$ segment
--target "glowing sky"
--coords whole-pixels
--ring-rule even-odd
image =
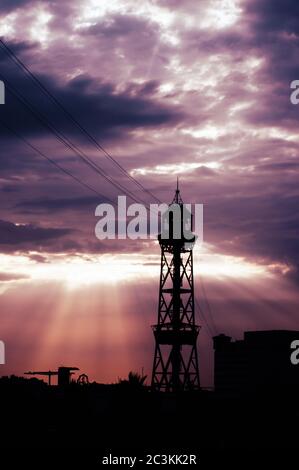
[[[278,328],[297,329],[299,246],[298,129],[299,107],[290,104],[290,82],[299,78],[299,6],[297,0],[85,0],[5,0],[0,2],[0,36],[51,91],[130,173],[163,202],[171,202],[176,179],[179,175],[184,202],[204,203],[204,245],[195,251],[196,295],[207,318],[211,309],[210,329],[240,337],[245,329]],[[153,349],[151,326],[156,320],[159,271],[159,245],[153,241],[98,241],[94,234],[95,208],[102,200],[53,166],[3,127],[0,122],[1,141],[0,162],[0,339],[6,342],[7,364],[0,369],[0,373],[21,373],[26,369],[54,368],[61,364],[77,366],[98,381],[114,381],[132,369],[150,372]],[[7,92],[5,105],[0,107],[0,119],[62,166],[113,201],[117,195],[116,189],[85,165]],[[11,84],[59,129],[109,174],[146,203],[154,202],[118,170],[39,90],[0,48],[0,79]],[[199,341],[203,384],[211,385],[211,336],[203,318],[199,318],[203,326]],[[204,290],[209,298],[209,307],[204,300]]]

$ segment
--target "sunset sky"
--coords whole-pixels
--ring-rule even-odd
[[[76,119],[129,173],[162,202],[171,202],[178,175],[184,202],[204,203],[204,244],[195,248],[195,293],[204,315],[197,312],[202,329],[199,336],[200,371],[203,385],[212,385],[212,334],[225,333],[240,339],[245,330],[285,328],[298,329],[299,229],[298,142],[299,107],[290,103],[290,82],[299,78],[299,0],[139,0],[1,0],[0,5],[0,35],[7,45]],[[8,91],[12,86],[43,116],[116,181],[147,204],[157,202],[130,179],[90,141],[17,65],[0,44],[0,78],[6,86],[6,104],[0,106],[1,149],[0,154],[0,339],[6,343],[6,366],[0,366],[0,374],[21,374],[27,369],[54,369],[60,365],[77,366],[93,380],[111,382],[133,370],[150,373],[154,346],[150,325],[156,322],[157,312],[160,252],[158,243],[153,240],[98,240],[95,236],[95,206],[124,194],[86,165],[71,148],[67,148]],[[83,186],[43,157],[18,136],[96,191]]]

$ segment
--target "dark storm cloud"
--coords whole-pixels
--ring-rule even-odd
[[[267,32],[286,32],[299,34],[299,4],[297,0],[254,0],[246,3],[246,10],[247,14],[252,15],[254,19],[256,31],[260,30],[263,34],[267,34]]]
[[[123,253],[140,252],[147,247],[147,243],[143,245],[142,241],[136,240],[109,240],[102,242],[95,237],[94,232],[95,221],[89,226],[90,232],[82,231],[78,229],[60,228],[47,228],[31,224],[24,224],[20,225],[7,221],[0,220],[0,252],[8,254],[16,253],[25,255],[30,259],[39,263],[47,263],[49,255],[60,253],[66,255],[79,256],[83,254]],[[76,224],[83,228],[80,223],[82,219],[78,219]],[[30,253],[31,251],[38,252],[34,254]]]
[[[290,161],[286,161],[284,162],[274,163],[264,164],[259,166],[259,172],[265,171],[266,172],[271,172],[292,171],[297,171],[299,168],[299,162]]]
[[[259,126],[276,126],[290,130],[293,128],[294,130],[298,128],[299,114],[299,108],[290,103],[290,94],[289,81],[286,81],[282,89],[278,91],[273,90],[265,90],[264,96],[263,93],[258,106],[255,106],[247,110],[242,113],[243,118],[249,123]]]
[[[37,263],[47,263],[48,261],[47,257],[43,256],[39,254],[32,254],[28,255],[29,256],[27,257],[31,260],[35,261]]]
[[[5,184],[0,187],[0,191],[2,191],[4,193],[13,193],[18,191],[18,188],[11,184]]]
[[[2,13],[6,14],[23,7],[30,5],[32,5],[38,1],[36,0],[1,0],[0,5],[0,13]]]
[[[106,200],[90,196],[92,197],[76,197],[70,198],[48,199],[44,199],[25,201],[17,204],[16,207],[18,209],[28,211],[39,211],[44,212],[51,213],[68,210],[75,210],[77,211],[81,209],[90,207],[92,212],[97,205],[101,203],[106,202]]]
[[[115,84],[107,82],[103,79],[95,79],[85,74],[79,75],[65,83],[61,83],[55,76],[37,74],[38,78],[51,92],[80,122],[84,126],[97,137],[103,137],[108,135],[121,136],[128,130],[145,127],[162,126],[169,126],[183,119],[183,112],[176,106],[170,106],[160,102],[152,96],[159,82],[150,80],[140,86],[129,82],[124,90],[119,91]],[[5,52],[1,48],[0,53],[1,76],[6,86],[6,106],[1,108],[1,115],[8,125],[26,135],[49,135],[49,129],[44,126],[45,119],[58,129],[80,138],[80,133],[59,108],[53,104],[23,72],[10,62]],[[15,96],[18,93],[25,97],[30,106],[42,116],[41,120],[26,109]],[[9,44],[14,51],[15,45]],[[24,47],[23,43],[19,48]]]
[[[211,243],[215,242],[221,252],[238,256],[245,256],[250,260],[267,264],[278,263],[289,266],[291,276],[299,271],[299,242],[298,238],[299,228],[298,210],[299,204],[299,196],[283,194],[283,191],[273,188],[272,192],[261,191],[261,187],[265,182],[265,175],[261,174],[258,178],[260,182],[248,189],[248,194],[239,195],[227,194],[224,200],[208,204],[205,210],[206,237]],[[296,191],[296,183],[289,185],[288,189]],[[269,171],[269,181],[274,175]],[[244,184],[244,193],[247,193]]]
[[[138,72],[140,65],[147,67],[151,62],[154,55],[161,64],[166,64],[170,61],[168,55],[175,51],[170,45],[165,44],[161,45],[161,29],[159,24],[153,20],[132,14],[120,14],[114,13],[100,19],[94,24],[81,30],[81,38],[98,48],[101,58],[106,58],[108,51],[111,64],[129,66],[132,71]],[[99,64],[102,65],[100,60]]]
[[[69,234],[73,231],[67,228],[45,228],[34,225],[26,224],[19,225],[8,221],[0,220],[0,250],[6,252],[11,252],[19,250],[34,249],[34,248],[39,249],[42,247],[44,248],[54,243],[58,239]]]
[[[91,132],[100,137],[114,137],[113,143],[125,136],[125,132],[147,127],[154,130],[171,129],[176,124],[201,127],[208,123],[226,126],[232,118],[228,115],[231,106],[252,100],[252,106],[239,112],[237,136],[228,132],[216,142],[211,139],[166,140],[155,144],[155,152],[151,146],[133,153],[134,141],[122,155],[125,168],[140,168],[154,165],[217,159],[222,146],[224,154],[229,147],[223,171],[215,171],[203,166],[186,176],[191,198],[195,195],[200,201],[202,194],[208,204],[205,213],[207,240],[213,242],[221,250],[253,259],[283,261],[297,265],[295,230],[297,226],[296,195],[295,175],[297,154],[296,143],[280,139],[253,139],[246,137],[246,128],[248,124],[258,130],[271,126],[283,127],[288,130],[298,127],[299,108],[291,105],[289,99],[289,81],[299,77],[298,60],[298,18],[296,1],[244,1],[242,14],[234,26],[222,29],[187,27],[179,21],[175,22],[180,42],[174,48],[161,42],[161,25],[143,16],[122,13],[93,18],[94,24],[88,27],[83,26],[76,31],[76,38],[89,61],[83,62],[77,47],[72,49],[65,37],[53,41],[44,52],[42,64],[48,59],[53,66],[51,72],[39,75],[42,81]],[[200,61],[205,68],[211,58],[223,58],[223,75],[220,61],[219,76],[215,89],[222,98],[214,103],[205,96],[205,89],[199,92],[196,88],[184,91],[175,83],[175,74],[166,72],[172,57],[178,58],[178,67],[192,68]],[[92,205],[93,198],[74,196],[73,200],[60,194],[50,198],[40,189],[33,195],[20,198],[13,206],[25,214],[48,214],[50,223],[52,214],[62,214],[77,208],[85,209]],[[56,109],[2,56],[3,70],[21,91],[56,125],[76,138],[81,138]],[[12,123],[31,136],[48,136],[48,131],[21,111],[12,102]],[[34,168],[44,175],[38,160],[29,156],[19,164],[17,155],[8,147],[10,158],[2,156],[0,164],[21,175]],[[56,31],[66,27],[71,30],[71,17],[60,15],[59,11],[70,11],[70,2],[51,2],[48,6],[54,15],[49,24]],[[61,50],[67,67],[72,60],[83,73],[66,82],[62,80],[63,74],[56,73],[56,53]],[[93,240],[77,237],[71,240],[64,240],[66,250],[79,249],[94,252],[109,251],[110,247],[100,246]],[[144,178],[151,189],[169,198],[169,175]],[[11,45],[26,61],[40,53],[40,48],[33,44],[19,42]],[[160,0],[157,5],[167,8],[178,8],[182,13],[194,11],[193,1]],[[156,96],[163,79],[174,82],[175,90],[160,102]],[[255,72],[245,62],[252,57],[262,60]],[[240,140],[240,146],[230,150],[231,143]],[[170,105],[172,97],[182,105]],[[205,2],[204,9],[209,8],[210,2]]]
[[[14,193],[20,190],[20,184],[23,180],[24,174],[28,177],[33,172],[38,175],[47,174],[48,177],[58,172],[51,164],[46,163],[42,157],[38,155],[28,147],[12,133],[6,132],[6,128],[2,126],[0,121],[0,136],[1,140],[0,167],[1,177],[6,179],[6,183],[1,187],[1,191]]]
[[[264,65],[258,76],[260,83],[261,95],[258,108],[244,114],[250,122],[254,122],[258,125],[276,125],[287,128],[298,126],[299,114],[299,108],[290,104],[290,82],[299,78],[299,62],[298,58],[299,38],[299,3],[295,0],[263,0],[246,3],[246,13],[250,24],[252,36],[260,48],[259,54],[264,58]]]
[[[152,22],[146,21],[142,18],[139,18],[132,15],[110,15],[107,19],[89,27],[89,28],[84,31],[85,34],[89,34],[99,36],[122,38],[132,35],[137,37],[138,36],[141,41],[145,38],[148,41],[159,29],[158,25]],[[151,29],[147,28],[150,26]]]

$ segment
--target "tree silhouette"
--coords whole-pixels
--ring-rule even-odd
[[[143,389],[145,386],[145,381],[147,377],[140,374],[136,372],[130,371],[127,379],[119,379],[119,385],[134,389]]]

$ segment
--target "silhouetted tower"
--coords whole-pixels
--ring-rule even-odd
[[[162,218],[162,228],[158,238],[161,249],[161,263],[159,297],[158,318],[158,323],[152,327],[155,339],[155,350],[152,377],[152,390],[176,392],[190,390],[196,390],[200,388],[198,359],[196,343],[199,331],[199,326],[195,324],[193,270],[193,248],[196,238],[192,231],[192,216],[183,204],[178,186],[177,187],[174,199],[167,212]]]

